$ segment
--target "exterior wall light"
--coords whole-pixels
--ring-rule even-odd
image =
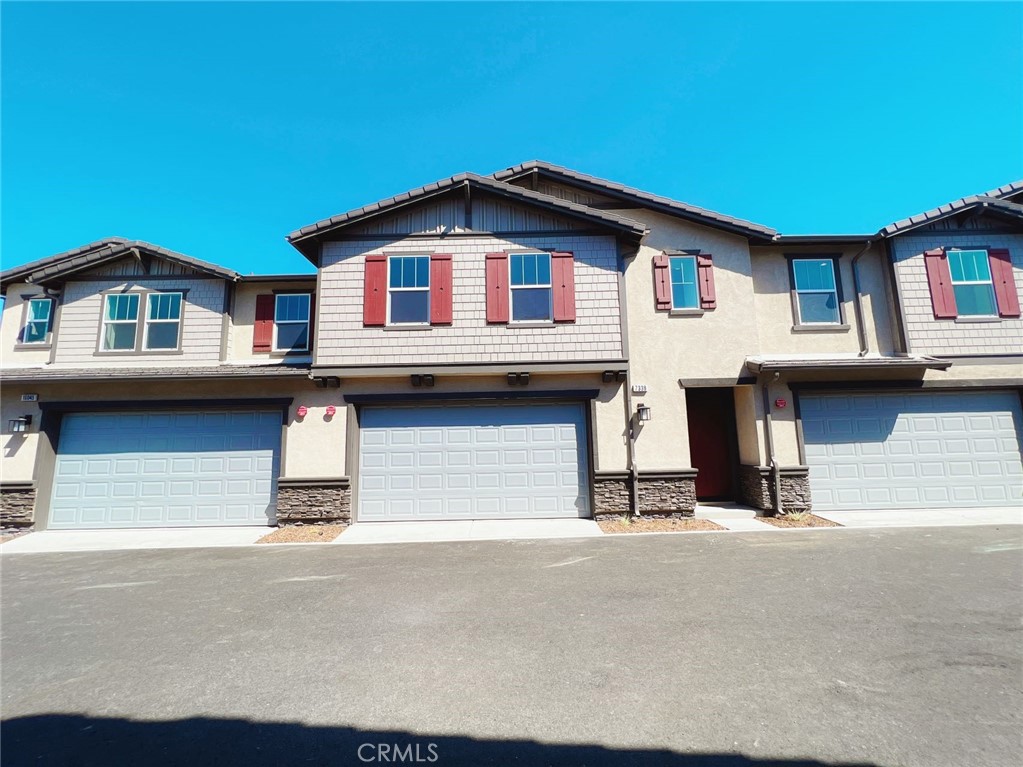
[[[8,420],[8,424],[9,430],[13,433],[23,433],[27,431],[32,422],[32,415],[25,415],[20,417]]]
[[[640,422],[646,422],[652,420],[652,415],[651,408],[642,403],[638,403],[637,408],[637,417]]]

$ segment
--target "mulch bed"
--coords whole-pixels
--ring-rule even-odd
[[[835,527],[842,526],[837,523],[811,514],[808,514],[799,519],[793,519],[787,516],[775,517],[758,517],[759,521],[781,528],[814,528]]]
[[[604,533],[617,534],[658,532],[680,532],[724,530],[724,528],[708,520],[689,518],[652,518],[648,519],[634,517],[627,525],[619,519],[598,520],[598,524]]]
[[[0,544],[4,543],[31,532],[30,530],[4,530],[0,535]]]
[[[290,525],[281,528],[259,539],[257,543],[269,544],[292,543],[327,543],[335,539],[346,529],[346,525]]]

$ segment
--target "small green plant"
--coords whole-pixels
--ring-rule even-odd
[[[633,519],[631,515],[627,514],[623,514],[618,518],[618,522],[623,526],[628,526],[632,524]]]
[[[802,522],[808,519],[810,515],[809,512],[803,511],[795,511],[793,512],[788,512],[783,515],[783,519],[790,520],[796,522]]]

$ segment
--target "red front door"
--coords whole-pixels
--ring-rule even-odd
[[[732,468],[735,451],[735,428],[733,391],[729,388],[691,388],[686,390],[689,438],[692,466],[698,470],[696,481],[696,497],[701,500],[723,500],[732,498]]]

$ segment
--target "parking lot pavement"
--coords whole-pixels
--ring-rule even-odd
[[[829,765],[1017,765],[1023,752],[1020,642],[1023,527],[807,531],[798,534],[728,533],[525,541],[39,554],[3,557],[0,760],[6,765],[236,765],[381,763],[380,744],[444,764],[687,765],[691,767]]]

